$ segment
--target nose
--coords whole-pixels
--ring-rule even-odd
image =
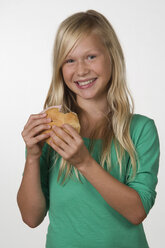
[[[87,64],[86,65],[85,61],[78,61],[76,71],[77,71],[77,75],[79,76],[83,76],[87,74],[88,74],[89,70],[89,68]]]

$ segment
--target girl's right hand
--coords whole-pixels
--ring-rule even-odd
[[[27,156],[32,158],[35,159],[39,159],[42,153],[42,148],[44,144],[44,140],[48,138],[50,135],[49,133],[43,134],[40,133],[43,131],[52,128],[47,124],[51,122],[51,119],[46,118],[47,113],[41,113],[39,114],[32,114],[29,118],[21,134],[23,138],[26,145],[27,151]]]

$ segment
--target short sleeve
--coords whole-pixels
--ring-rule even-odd
[[[143,125],[141,121],[140,125],[137,129],[135,124],[132,131],[133,134],[132,137],[135,148],[138,156],[139,162],[139,166],[135,177],[132,182],[127,179],[129,179],[132,172],[132,168],[130,167],[131,168],[126,181],[126,185],[136,190],[140,197],[146,213],[147,215],[154,204],[157,192],[155,191],[158,180],[157,175],[158,175],[159,163],[159,158],[160,152],[159,145],[159,141],[157,129],[153,120],[152,120],[148,118],[147,119]]]
[[[42,149],[42,154],[40,158],[40,173],[41,185],[42,191],[44,195],[46,200],[46,206],[48,211],[49,207],[49,162],[48,151],[49,147],[47,143],[45,143]],[[25,154],[27,157],[27,150],[25,150]]]

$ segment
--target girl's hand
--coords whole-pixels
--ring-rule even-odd
[[[32,114],[29,118],[21,134],[23,138],[26,145],[27,151],[27,155],[35,159],[37,159],[41,156],[42,152],[42,148],[44,144],[44,140],[50,136],[50,134],[49,133],[45,134],[40,134],[42,131],[51,128],[47,124],[52,121],[51,120],[46,118],[46,114],[41,113],[39,114]]]
[[[51,139],[50,144],[51,147],[56,151],[66,160],[78,169],[81,167],[79,166],[85,166],[88,161],[92,158],[88,150],[84,144],[84,142],[80,135],[78,133],[72,126],[68,124],[64,124],[63,126],[62,124],[62,128],[56,126],[53,126],[53,131],[50,132]],[[69,133],[69,135],[65,130],[61,129],[63,128],[67,130]]]

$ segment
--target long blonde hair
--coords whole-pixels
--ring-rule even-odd
[[[132,180],[135,175],[137,167],[137,155],[132,141],[130,135],[130,125],[134,110],[134,105],[133,100],[127,86],[126,81],[125,64],[123,52],[116,34],[113,28],[107,19],[101,14],[93,10],[87,10],[89,11],[73,14],[62,22],[58,29],[54,45],[53,58],[53,72],[51,84],[48,92],[44,106],[44,109],[54,105],[62,105],[62,109],[64,113],[70,111],[76,112],[79,115],[81,108],[78,106],[75,93],[70,90],[66,85],[63,79],[62,68],[63,63],[67,55],[70,51],[80,39],[85,37],[92,32],[97,33],[104,43],[110,55],[111,60],[112,72],[107,91],[107,100],[110,110],[108,114],[104,114],[105,118],[103,118],[93,130],[90,136],[91,139],[90,152],[92,152],[93,146],[95,140],[96,134],[101,132],[103,144],[102,145],[102,149],[100,157],[100,164],[103,168],[106,161],[107,165],[107,170],[111,171],[111,146],[113,141],[114,143],[120,170],[120,177],[122,174],[122,160],[126,151],[129,154],[133,172],[132,175]],[[66,178],[71,175],[74,170],[75,174],[79,179],[79,171],[72,165],[61,157],[60,171],[59,169],[58,180],[62,175],[65,172],[62,183],[63,184]],[[56,154],[55,164],[60,155]]]

